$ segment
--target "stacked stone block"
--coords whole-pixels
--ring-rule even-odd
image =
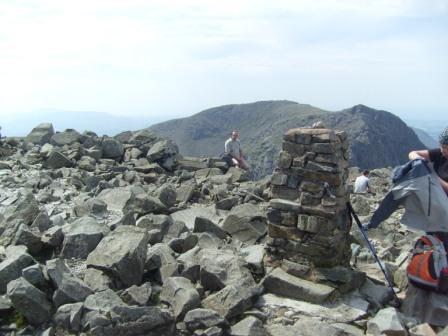
[[[348,265],[350,255],[349,250],[349,238],[350,222],[346,207],[348,196],[346,189],[346,181],[348,174],[349,147],[346,133],[324,128],[298,128],[287,131],[284,135],[282,147],[279,157],[278,166],[272,177],[271,184],[271,198],[268,213],[268,234],[267,249],[272,259],[276,259],[282,261],[282,267],[295,268],[291,273],[305,274],[310,269],[317,267],[331,267],[339,265]]]

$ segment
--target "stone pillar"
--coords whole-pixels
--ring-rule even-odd
[[[350,222],[346,207],[348,196],[346,189],[346,181],[348,174],[349,147],[346,132],[323,128],[298,128],[287,131],[283,136],[282,150],[279,155],[278,166],[272,177],[271,184],[271,198],[268,211],[268,230],[267,251],[271,261],[277,261],[292,274],[303,277],[311,270],[317,268],[328,268],[336,266],[348,266],[350,257],[349,236]]]

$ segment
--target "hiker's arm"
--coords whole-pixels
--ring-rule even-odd
[[[231,155],[230,151],[231,153],[230,143],[226,141],[225,144],[225,153]]]
[[[416,151],[411,151],[408,155],[409,160],[413,160],[419,158],[424,159],[429,161],[430,159],[428,150],[420,150]]]

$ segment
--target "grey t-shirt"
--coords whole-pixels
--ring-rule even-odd
[[[238,139],[234,141],[230,138],[225,142],[225,152],[233,156],[234,157],[238,157],[238,159],[241,155],[241,147],[240,142]]]

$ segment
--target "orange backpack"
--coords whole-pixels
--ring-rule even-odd
[[[410,282],[417,287],[427,290],[430,290],[444,293],[448,293],[448,269],[447,254],[444,245],[436,236],[428,235],[424,235],[418,239],[415,245],[410,263],[407,267],[407,275]]]

